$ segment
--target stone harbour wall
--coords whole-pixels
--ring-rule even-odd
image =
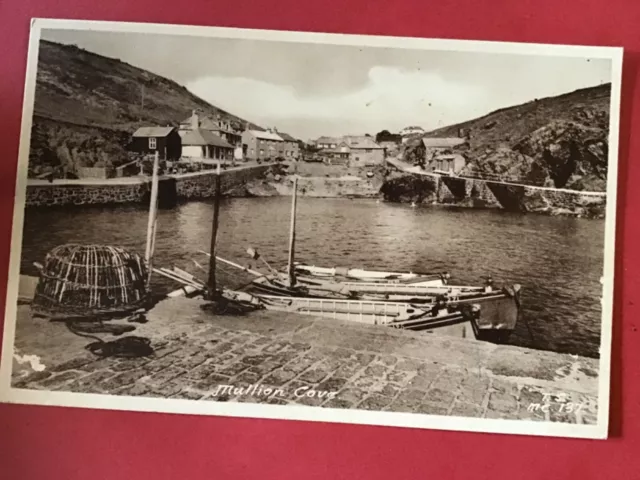
[[[214,182],[213,180],[214,172],[198,172],[196,173],[184,174],[174,176],[176,183],[176,193],[178,198],[183,199],[197,199],[210,198],[214,196]],[[272,165],[260,165],[257,166],[233,170],[226,170],[221,172],[221,191],[226,194],[245,185],[249,182],[263,177],[271,170]]]
[[[149,185],[144,180],[136,183],[112,184],[90,184],[70,183],[60,184],[56,183],[46,184],[28,184],[26,194],[26,207],[98,205],[140,203],[150,191]]]
[[[142,203],[148,202],[151,188],[150,179],[130,177],[129,178],[102,180],[91,179],[85,180],[60,180],[49,182],[38,180],[30,180],[27,185],[26,198],[27,207],[73,206]],[[159,179],[159,201],[166,206],[171,206],[181,200],[209,198],[213,196],[215,171],[208,171],[186,174],[164,176]],[[224,195],[237,187],[257,178],[264,177],[271,167],[269,164],[225,170],[221,172],[221,190]]]

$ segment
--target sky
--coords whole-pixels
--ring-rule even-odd
[[[75,45],[96,53],[121,60],[178,82],[195,94],[212,104],[264,127],[273,127],[305,140],[323,136],[375,134],[383,129],[396,132],[407,126],[421,125],[427,131],[479,117],[497,109],[604,83],[611,82],[611,61],[599,59],[503,54],[479,52],[460,52],[281,42],[259,40],[211,38],[131,33],[61,30],[44,30],[42,39]]]

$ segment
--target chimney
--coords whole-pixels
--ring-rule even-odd
[[[193,110],[192,113],[191,122],[191,126],[192,130],[197,130],[199,127],[199,120],[198,115],[196,110]]]

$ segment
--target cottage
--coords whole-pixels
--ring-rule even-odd
[[[233,159],[234,147],[224,140],[210,131],[199,128],[194,130],[183,131],[182,140],[182,156],[191,159],[207,159],[231,161]]]
[[[342,140],[341,138],[322,136],[315,143],[318,149],[334,149],[340,144]]]
[[[133,133],[130,145],[130,150],[143,154],[152,154],[159,153],[159,158],[163,160],[174,161],[178,160],[181,156],[182,152],[182,145],[180,136],[176,129],[170,126],[164,127],[141,127]]]
[[[234,147],[239,147],[242,143],[242,137],[236,122],[223,118],[219,113],[215,116],[205,115],[199,115],[197,110],[193,110],[191,116],[183,120],[180,124],[180,131],[183,132],[199,128],[206,130],[218,136]]]
[[[351,149],[346,142],[341,142],[333,148],[325,148],[319,151],[320,156],[328,163],[334,165],[344,165],[349,163],[351,153]]]
[[[272,130],[265,131],[253,130],[245,130],[242,135],[243,150],[247,159],[252,160],[274,160],[279,157],[283,157],[285,140]]]
[[[278,132],[278,135],[283,139],[284,143],[283,155],[285,159],[293,159],[297,160],[300,155],[300,149],[298,141],[290,135],[282,132]]]
[[[403,128],[400,132],[402,139],[402,144],[406,143],[413,137],[419,135],[423,135],[427,132],[421,127],[417,126],[410,126]]]
[[[450,173],[457,174],[466,166],[466,160],[458,151],[468,146],[468,138],[456,137],[434,137],[432,138],[423,138],[420,146],[420,161],[428,171],[440,171]]]
[[[425,170],[440,173],[457,175],[466,165],[466,159],[461,155],[459,154],[437,155],[425,165]]]
[[[369,166],[384,164],[385,154],[385,149],[374,141],[371,137],[365,136],[345,136],[343,142],[349,147],[350,155],[349,157],[351,166]]]

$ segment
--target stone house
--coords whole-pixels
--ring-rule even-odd
[[[283,139],[284,143],[283,147],[284,159],[293,159],[297,160],[300,156],[300,149],[298,141],[290,135],[282,132],[278,132],[278,135]]]
[[[384,147],[376,143],[371,137],[365,136],[345,136],[342,141],[348,146],[350,154],[349,159],[350,166],[367,166],[380,165],[384,163],[385,155],[385,151]]]
[[[466,161],[460,151],[465,149],[468,145],[469,139],[461,137],[428,137],[422,139],[417,152],[420,163],[424,166],[425,170],[432,171],[440,171],[454,174],[458,174],[466,165]]]
[[[180,135],[182,146],[182,157],[190,160],[197,159],[208,160],[206,159],[232,161],[234,150],[233,146],[211,131],[200,127],[199,117],[195,113],[191,118],[192,121],[189,129],[185,128],[185,125],[181,125]]]
[[[315,141],[316,147],[320,149],[334,149],[340,144],[342,140],[341,138],[323,136],[319,138]]]
[[[182,121],[179,128],[181,132],[192,130],[196,126],[201,129],[206,130],[216,135],[221,138],[226,142],[234,147],[239,147],[242,143],[242,136],[240,131],[232,121],[224,118],[219,114],[214,116],[210,115],[199,115],[197,110],[193,110],[191,116]]]
[[[349,146],[346,142],[342,141],[337,144],[332,148],[324,148],[318,152],[322,159],[327,163],[334,165],[344,165],[349,163],[350,158],[351,154],[351,150]]]
[[[242,141],[245,158],[251,160],[274,160],[279,157],[283,157],[285,149],[284,140],[273,130],[262,131],[256,130],[245,130],[242,135]]]

